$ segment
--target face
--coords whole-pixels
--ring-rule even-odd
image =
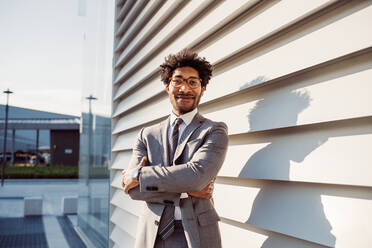
[[[170,84],[166,84],[165,89],[169,95],[170,101],[173,107],[173,112],[178,116],[182,115],[191,111],[195,109],[198,105],[201,97],[205,91],[205,87],[201,87],[201,85],[195,88],[190,88],[188,84],[184,81],[180,87],[175,87]],[[199,74],[198,71],[191,67],[181,67],[174,70],[172,77],[181,77],[184,79],[195,78],[199,78]]]

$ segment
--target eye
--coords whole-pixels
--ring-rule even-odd
[[[196,86],[200,83],[196,80],[190,80],[189,83],[190,86]]]
[[[178,79],[174,79],[172,80],[173,84],[177,85],[181,85],[182,84],[182,80]]]

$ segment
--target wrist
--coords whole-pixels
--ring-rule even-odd
[[[142,166],[136,166],[138,167],[134,168],[131,174],[131,177],[134,182],[139,182],[140,173],[141,173]]]

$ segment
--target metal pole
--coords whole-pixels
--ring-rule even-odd
[[[12,129],[12,151],[11,164],[13,164],[14,166],[15,160],[15,137],[16,129],[14,129],[16,128]]]
[[[90,177],[90,166],[91,168],[93,163],[92,154],[93,147],[92,140],[92,135],[93,129],[92,124],[92,116],[91,101],[93,100],[97,100],[97,98],[96,98],[91,95],[85,99],[89,100],[89,107],[88,132],[88,170],[86,184],[88,184],[88,181]]]
[[[92,119],[91,104],[91,100],[89,100],[89,109],[88,126],[88,173],[87,175],[89,179],[90,177],[90,169],[92,166],[92,132]]]
[[[14,93],[8,89],[7,90],[2,93],[8,94],[7,95],[7,99],[5,113],[5,117],[4,134],[4,140],[3,153],[3,157],[1,175],[1,186],[3,186],[4,182],[4,176],[6,161],[6,150],[7,134],[8,116],[8,110],[9,94]]]
[[[37,129],[36,132],[36,145],[35,149],[36,147],[36,153],[35,151],[36,155],[36,165],[40,164],[39,163],[38,155],[39,141],[39,129]]]

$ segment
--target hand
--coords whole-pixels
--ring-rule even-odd
[[[189,195],[200,198],[207,199],[211,199],[213,193],[214,187],[214,180],[215,182],[214,178],[212,181],[201,190],[197,192],[188,192]]]
[[[136,167],[141,166],[146,166],[147,162],[147,157],[143,157],[141,161],[137,166],[133,167],[131,167],[127,170],[123,170],[122,172],[122,176],[121,180],[123,189],[124,187],[124,191],[127,195],[129,191],[129,190],[139,185],[139,182],[134,181],[131,176],[132,172]]]

